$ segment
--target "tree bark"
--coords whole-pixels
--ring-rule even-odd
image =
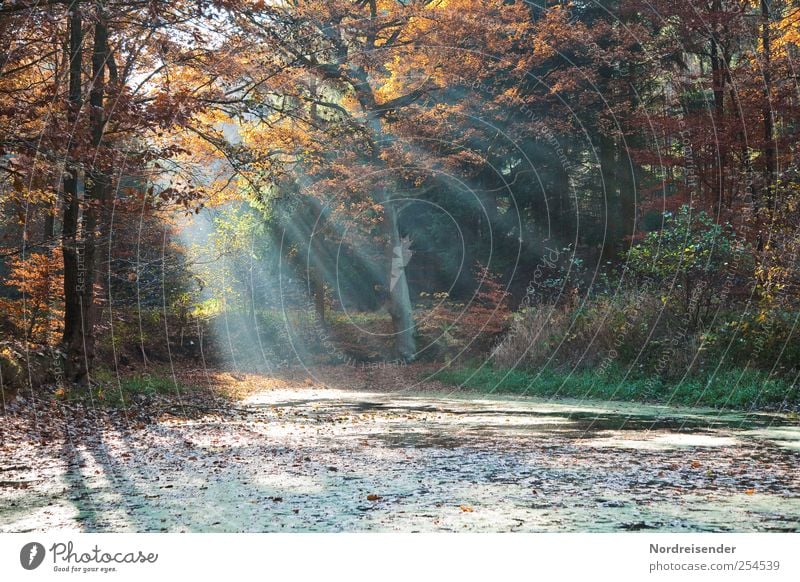
[[[767,208],[771,208],[773,204],[773,193],[777,170],[774,142],[774,132],[771,101],[771,75],[770,71],[771,63],[770,18],[769,0],[761,0],[763,65],[764,99],[763,111],[764,123],[764,157],[765,163],[764,170],[766,201]]]
[[[391,315],[395,337],[395,349],[398,357],[404,361],[413,361],[416,356],[415,325],[413,318],[413,312],[407,278],[402,239],[400,235],[397,209],[387,197],[384,206],[384,216],[383,225],[387,240],[386,255],[386,261],[389,266],[389,297],[388,310]]]
[[[724,114],[724,97],[726,81],[726,60],[723,54],[717,36],[718,28],[715,24],[712,28],[712,35],[710,39],[710,56],[712,76],[712,88],[714,99],[714,106],[713,117],[715,132],[717,136],[716,145],[716,155],[713,163],[714,171],[714,179],[712,193],[715,203],[721,208],[724,202],[725,188],[725,178],[727,162],[727,149],[724,142],[726,138],[723,134]],[[720,0],[715,0],[712,4],[712,12],[717,13],[721,12],[722,8]]]
[[[320,324],[325,327],[325,274],[323,268],[323,258],[326,252],[325,237],[325,219],[322,204],[318,203],[315,212],[315,219],[310,234],[310,240],[311,250],[317,258],[314,265],[309,265],[310,269],[309,275],[315,310]]]
[[[400,234],[398,211],[385,187],[381,187],[373,197],[383,206],[383,220],[382,225],[386,241],[385,253],[387,270],[388,300],[387,308],[392,320],[396,356],[403,361],[413,361],[416,357],[416,332],[406,270],[406,262],[403,258],[403,246]],[[381,157],[379,144],[384,143],[383,126],[381,118],[374,105],[374,98],[371,93],[365,96],[362,84],[359,100],[368,113],[372,141],[371,154],[373,164],[377,167],[385,168],[385,162]]]
[[[70,233],[71,243],[69,265],[65,254],[65,302],[70,311],[69,319],[65,316],[64,342],[67,350],[66,375],[68,380],[81,385],[88,385],[95,351],[94,325],[95,321],[96,233],[100,222],[98,218],[105,205],[108,188],[108,179],[103,167],[103,160],[99,150],[102,142],[105,120],[103,108],[105,89],[105,69],[108,56],[108,32],[102,5],[98,3],[94,33],[92,57],[92,82],[89,101],[91,109],[89,118],[94,158],[91,166],[86,172],[84,204],[79,230],[77,222],[77,181],[69,186],[71,191],[69,195]],[[71,24],[70,45],[71,60],[80,64],[82,34],[73,35],[80,27],[79,7],[75,2],[72,19],[79,19]],[[70,104],[80,103],[80,69],[75,73],[76,84],[73,88],[73,71],[71,62],[70,85]],[[66,274],[71,271],[69,285]],[[76,171],[71,179],[78,180]],[[65,181],[65,195],[68,189]]]
[[[82,313],[79,287],[80,267],[82,260],[78,240],[79,198],[78,188],[80,167],[75,154],[75,138],[73,135],[69,148],[65,165],[65,175],[63,180],[64,210],[62,230],[62,246],[64,266],[64,291],[65,303],[64,326],[62,341],[67,355],[65,369],[67,381],[79,381],[86,375],[82,371],[84,361],[82,335]],[[76,0],[70,5],[69,20],[69,87],[67,121],[72,132],[76,126],[81,106],[82,62],[82,46],[83,38],[81,6]]]
[[[604,260],[614,260],[620,250],[622,235],[622,208],[620,200],[617,176],[617,161],[616,157],[617,149],[613,137],[601,133],[598,140],[601,176],[605,198],[605,218],[606,222],[605,237],[602,254]]]

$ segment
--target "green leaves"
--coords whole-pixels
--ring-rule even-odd
[[[664,214],[664,226],[661,230],[648,233],[642,242],[632,248],[628,254],[626,268],[636,276],[654,279],[654,284],[677,279],[692,279],[718,274],[726,269],[733,260],[734,250],[737,244],[735,234],[729,224],[721,225],[705,212],[693,210],[687,206],[682,206],[676,214],[668,212]]]

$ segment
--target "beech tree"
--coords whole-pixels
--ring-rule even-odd
[[[456,76],[474,79],[489,78],[499,65],[510,71],[514,67],[500,55],[518,40],[528,23],[526,8],[520,4],[489,2],[389,2],[338,0],[330,3],[306,2],[273,5],[260,2],[255,9],[231,16],[251,45],[240,60],[242,85],[231,93],[231,102],[246,103],[247,108],[237,110],[246,117],[264,119],[273,128],[281,118],[284,124],[303,128],[305,145],[291,148],[296,157],[288,164],[304,177],[302,182],[308,192],[324,192],[353,209],[354,197],[361,196],[361,206],[380,228],[384,247],[384,276],[387,308],[393,323],[397,356],[410,361],[415,357],[415,327],[406,271],[410,241],[404,241],[400,218],[406,192],[415,190],[414,175],[429,172],[431,164],[414,159],[415,135],[427,115],[443,105],[436,102]],[[269,149],[279,150],[272,158],[287,156],[287,149],[261,145],[259,159],[269,156]],[[334,152],[323,152],[320,148],[325,139],[339,140]],[[466,51],[474,56],[455,60]],[[309,135],[315,135],[313,147],[308,143]],[[491,55],[486,59],[479,58],[480,51]]]

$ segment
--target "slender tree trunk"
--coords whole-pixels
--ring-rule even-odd
[[[721,207],[723,203],[725,178],[727,158],[727,152],[724,146],[723,126],[724,118],[725,66],[725,59],[721,53],[720,47],[717,37],[717,26],[714,26],[710,42],[710,55],[712,75],[712,89],[714,97],[714,109],[713,114],[715,130],[717,136],[714,164],[714,179],[712,193],[715,203]],[[711,7],[716,14],[722,10],[720,0],[715,0]]]
[[[382,226],[386,240],[385,253],[387,270],[388,296],[387,308],[391,316],[395,341],[396,356],[405,361],[413,361],[416,356],[416,332],[406,270],[406,262],[403,250],[403,242],[400,235],[398,209],[392,202],[387,187],[381,187],[374,197],[383,207],[383,217]],[[382,124],[378,115],[371,111],[370,127],[372,131],[372,162],[378,167],[384,167],[385,163],[380,156],[380,144],[384,142]]]
[[[86,374],[82,372],[84,359],[81,326],[81,302],[79,288],[79,271],[82,260],[78,240],[78,229],[79,207],[78,188],[80,168],[75,155],[76,144],[73,136],[65,165],[65,174],[63,182],[64,208],[62,231],[62,246],[64,266],[64,290],[65,304],[64,329],[62,339],[67,356],[65,370],[68,381],[80,381]],[[82,43],[83,39],[81,6],[76,0],[70,5],[69,28],[69,85],[67,122],[71,130],[75,129],[81,106]]]
[[[575,229],[570,186],[570,177],[567,169],[560,160],[555,163],[554,186],[550,195],[545,194],[549,199],[543,210],[541,217],[537,217],[541,225],[541,234],[540,239],[544,241],[557,241],[556,244],[572,240],[575,234]],[[559,160],[555,150],[553,150],[554,159]],[[563,147],[566,153],[567,143]],[[548,245],[554,244],[549,242]]]
[[[54,204],[47,204],[44,209],[45,212],[43,228],[43,239],[48,247],[52,248],[54,233],[55,235],[55,212],[57,212],[57,206]]]
[[[67,349],[66,375],[71,381],[83,385],[87,385],[94,357],[95,343],[94,333],[95,307],[94,287],[96,276],[96,232],[100,222],[98,218],[106,204],[108,188],[108,179],[103,167],[104,161],[99,151],[102,140],[105,121],[104,113],[105,69],[108,56],[108,34],[102,6],[98,4],[93,43],[92,62],[92,83],[90,93],[90,117],[91,143],[95,152],[92,165],[86,173],[84,202],[79,239],[77,233],[73,240],[74,276],[70,277],[72,283],[67,287],[65,278],[65,295],[70,294],[71,315],[69,333],[65,324],[65,341]],[[72,197],[77,211],[77,195]],[[78,94],[81,87],[78,82]],[[65,260],[65,272],[68,267]],[[74,12],[78,13],[77,4]]]
[[[108,31],[102,4],[98,3],[96,21],[94,28],[94,43],[92,57],[92,84],[90,92],[90,114],[91,142],[95,152],[93,163],[87,174],[86,194],[87,204],[84,212],[85,282],[82,289],[82,302],[84,326],[83,331],[88,376],[94,356],[95,338],[94,333],[96,314],[95,284],[97,280],[97,264],[96,255],[98,230],[103,230],[109,183],[101,148],[105,123],[104,105],[105,87],[105,70],[108,57]]]
[[[310,234],[310,242],[313,255],[318,258],[310,267],[310,271],[309,275],[315,310],[319,322],[323,327],[325,324],[325,276],[324,267],[327,258],[326,253],[325,218],[323,204],[319,202],[315,202],[316,208]]]
[[[626,252],[635,233],[637,221],[637,190],[639,186],[641,177],[641,167],[633,160],[633,152],[642,149],[644,137],[640,131],[628,131],[628,135],[618,141],[617,150],[618,182],[621,213],[621,225],[620,229],[623,239],[619,252]],[[639,94],[635,90],[630,92],[628,100],[629,111],[636,111],[640,106]],[[631,66],[626,76],[626,80],[630,87],[637,87],[637,69]],[[632,238],[625,241],[627,236]]]
[[[639,178],[636,165],[631,158],[630,152],[625,149],[620,141],[617,153],[620,223],[619,231],[620,239],[619,252],[625,252],[630,244],[625,238],[634,236],[636,224],[636,191]],[[633,137],[627,141],[628,147],[632,147],[639,140]]]
[[[763,65],[763,93],[764,103],[763,107],[764,127],[764,155],[765,165],[764,169],[766,201],[766,205],[768,209],[773,206],[774,185],[777,172],[774,142],[774,131],[771,101],[771,71],[770,9],[768,0],[761,0]]]
[[[617,174],[616,145],[613,137],[601,133],[598,139],[601,176],[603,191],[605,195],[605,215],[606,225],[602,256],[604,260],[614,260],[619,252],[622,235],[622,210],[620,202]]]
[[[395,337],[395,347],[398,357],[406,362],[415,359],[416,354],[415,333],[415,324],[413,318],[413,312],[406,272],[406,259],[400,234],[397,208],[388,199],[384,205],[384,217],[383,224],[387,239],[386,256],[386,261],[389,266],[389,297],[388,310],[391,315]]]

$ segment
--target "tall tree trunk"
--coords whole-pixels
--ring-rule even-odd
[[[99,225],[98,217],[105,206],[108,189],[108,179],[103,167],[104,161],[99,150],[102,142],[105,120],[103,108],[105,88],[105,69],[108,56],[108,32],[102,5],[98,4],[94,33],[92,59],[92,83],[90,93],[90,118],[91,142],[95,153],[92,165],[86,173],[85,196],[79,238],[75,232],[72,254],[75,268],[74,278],[68,288],[65,281],[65,298],[68,293],[71,297],[67,302],[72,308],[69,332],[65,321],[65,340],[67,351],[66,374],[69,380],[82,385],[88,384],[95,351],[94,325],[95,321],[95,300],[94,287],[96,276],[96,231]],[[77,211],[77,196],[72,196],[75,206]],[[77,4],[73,12],[78,13]],[[76,90],[80,93],[80,82]],[[70,80],[72,86],[72,74]]]
[[[537,217],[542,227],[540,239],[549,246],[555,244],[562,245],[574,239],[576,232],[575,216],[578,209],[573,207],[573,202],[571,198],[570,178],[568,168],[561,163],[555,150],[553,150],[553,159],[557,160],[554,167],[554,183],[550,193],[544,193],[548,200],[541,218]],[[563,149],[566,154],[568,144],[563,144]]]
[[[598,139],[601,177],[603,189],[605,196],[605,218],[606,222],[605,237],[602,254],[604,260],[614,260],[619,252],[622,235],[622,210],[620,202],[617,174],[616,144],[614,138],[601,132]]]
[[[714,171],[712,194],[715,203],[721,208],[723,203],[727,157],[723,134],[724,112],[724,96],[726,80],[725,69],[726,63],[717,38],[718,28],[715,24],[712,28],[712,35],[710,41],[710,56],[712,76],[712,88],[714,99],[713,117],[715,132],[717,136],[715,157],[713,165]],[[713,13],[719,13],[722,9],[720,0],[714,0],[712,7]]]
[[[763,109],[764,125],[764,155],[765,165],[764,170],[766,201],[766,205],[769,210],[773,206],[774,186],[777,172],[774,142],[774,131],[771,101],[771,51],[770,28],[770,15],[769,0],[761,0],[763,65],[764,101]]]
[[[108,34],[105,14],[102,4],[98,2],[97,9],[92,58],[92,83],[90,93],[90,116],[91,142],[95,152],[93,162],[87,173],[86,195],[87,203],[84,213],[85,283],[82,289],[82,303],[84,318],[83,334],[88,376],[94,356],[95,342],[94,331],[96,314],[95,285],[97,278],[97,263],[96,258],[97,242],[96,237],[98,230],[103,230],[109,182],[101,147],[105,125],[104,103],[105,91],[105,70],[108,57]]]
[[[384,206],[384,217],[383,224],[387,240],[386,255],[386,260],[389,267],[389,297],[388,310],[391,315],[395,337],[395,349],[398,357],[405,361],[410,361],[416,358],[415,326],[409,288],[406,274],[407,254],[399,231],[398,210],[387,197]]]
[[[75,155],[76,143],[73,135],[65,165],[65,174],[63,182],[64,208],[62,231],[62,245],[64,268],[64,290],[65,304],[64,327],[62,339],[67,356],[65,370],[68,381],[79,381],[86,376],[83,370],[82,312],[79,282],[82,259],[80,252],[78,238],[79,199],[78,190],[80,167]],[[69,20],[69,87],[67,120],[71,131],[75,130],[81,106],[82,43],[83,39],[81,7],[76,0],[70,5]]]
[[[381,187],[375,195],[375,200],[383,206],[383,217],[382,226],[386,240],[385,253],[387,270],[388,298],[387,307],[392,320],[396,356],[403,361],[413,361],[416,356],[416,332],[406,270],[407,259],[404,255],[403,242],[400,235],[398,210],[392,201],[387,187]],[[377,167],[385,167],[385,163],[380,156],[380,144],[384,143],[383,127],[380,117],[372,110],[369,114],[372,143],[372,163]],[[374,104],[374,99],[370,98],[370,102]]]
[[[636,164],[631,158],[630,151],[625,147],[625,143],[620,141],[617,152],[620,222],[619,230],[620,238],[619,253],[626,252],[630,244],[626,237],[631,237],[635,234],[637,206],[637,190],[639,177]],[[627,148],[638,146],[638,136],[627,139]]]
[[[326,261],[325,226],[325,217],[323,211],[324,209],[322,203],[316,203],[317,207],[315,211],[315,219],[310,234],[310,242],[312,253],[318,258],[310,268],[309,277],[316,315],[317,315],[320,325],[325,326],[325,278],[324,265]]]

